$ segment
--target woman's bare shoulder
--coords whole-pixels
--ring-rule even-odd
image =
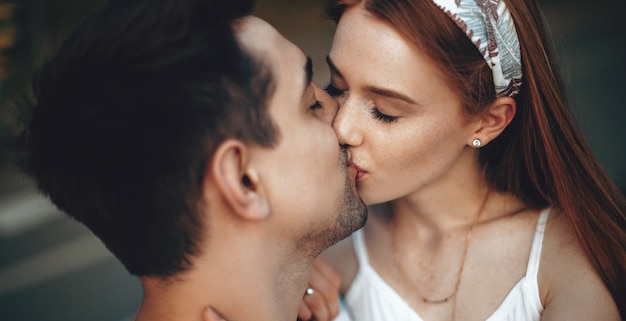
[[[620,320],[618,309],[609,291],[604,284],[597,270],[586,254],[583,246],[579,241],[564,215],[554,209],[547,223],[538,278],[541,295],[545,310],[542,320]]]

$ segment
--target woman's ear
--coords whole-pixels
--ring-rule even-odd
[[[270,210],[268,199],[259,175],[250,159],[251,155],[249,147],[239,140],[230,139],[221,143],[217,148],[213,155],[207,174],[214,179],[214,184],[225,202],[231,208],[233,213],[243,219],[254,220],[261,220],[269,216]]]
[[[480,117],[480,124],[477,130],[473,134],[474,136],[469,138],[468,145],[475,147],[480,147],[485,145],[499,136],[503,132],[513,119],[516,113],[516,101],[512,98],[507,96],[505,97],[498,97],[491,105],[487,107],[486,111]]]

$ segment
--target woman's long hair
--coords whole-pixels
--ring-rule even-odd
[[[523,68],[523,83],[520,93],[514,97],[517,103],[517,112],[512,122],[500,136],[480,150],[479,159],[489,180],[501,191],[512,193],[534,208],[540,208],[550,205],[560,209],[614,298],[622,318],[626,320],[626,200],[586,145],[567,107],[564,92],[548,47],[543,18],[534,0],[506,0],[507,5],[515,22],[520,43]],[[449,17],[429,0],[364,0],[365,9],[373,15],[392,26],[410,42],[425,52],[440,69],[448,85],[456,91],[469,113],[478,114],[496,98],[491,71],[474,45]],[[359,0],[334,1],[327,9],[327,14],[337,22],[346,7],[360,2]]]

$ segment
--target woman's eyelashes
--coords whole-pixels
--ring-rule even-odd
[[[374,118],[382,122],[387,123],[391,123],[397,121],[398,117],[394,116],[387,115],[382,113],[377,109],[379,108],[374,107],[373,109],[372,107],[371,113]]]
[[[374,106],[371,110],[371,114],[375,119],[384,123],[391,123],[397,121],[398,117],[394,116],[387,115],[381,112],[378,108]],[[335,87],[332,83],[330,83],[323,88],[331,97],[336,98],[344,94],[346,90],[339,89]]]

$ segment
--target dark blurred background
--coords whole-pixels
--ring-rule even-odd
[[[139,282],[128,274],[95,237],[83,227],[59,213],[47,200],[38,195],[30,182],[19,175],[12,165],[8,148],[11,143],[10,137],[20,129],[16,126],[14,102],[28,97],[31,75],[41,62],[82,19],[104,1],[100,0],[0,0],[0,320],[14,321],[29,320],[64,320],[131,321],[141,296]],[[590,146],[622,191],[626,191],[626,111],[622,94],[626,88],[626,44],[626,26],[621,20],[622,2],[608,0],[594,1],[538,0],[546,14],[558,54],[557,59],[567,85],[571,107]],[[324,85],[329,79],[323,58],[330,47],[334,25],[320,16],[324,0],[260,0],[257,6],[257,14],[271,23],[288,38],[313,57],[317,82]]]

